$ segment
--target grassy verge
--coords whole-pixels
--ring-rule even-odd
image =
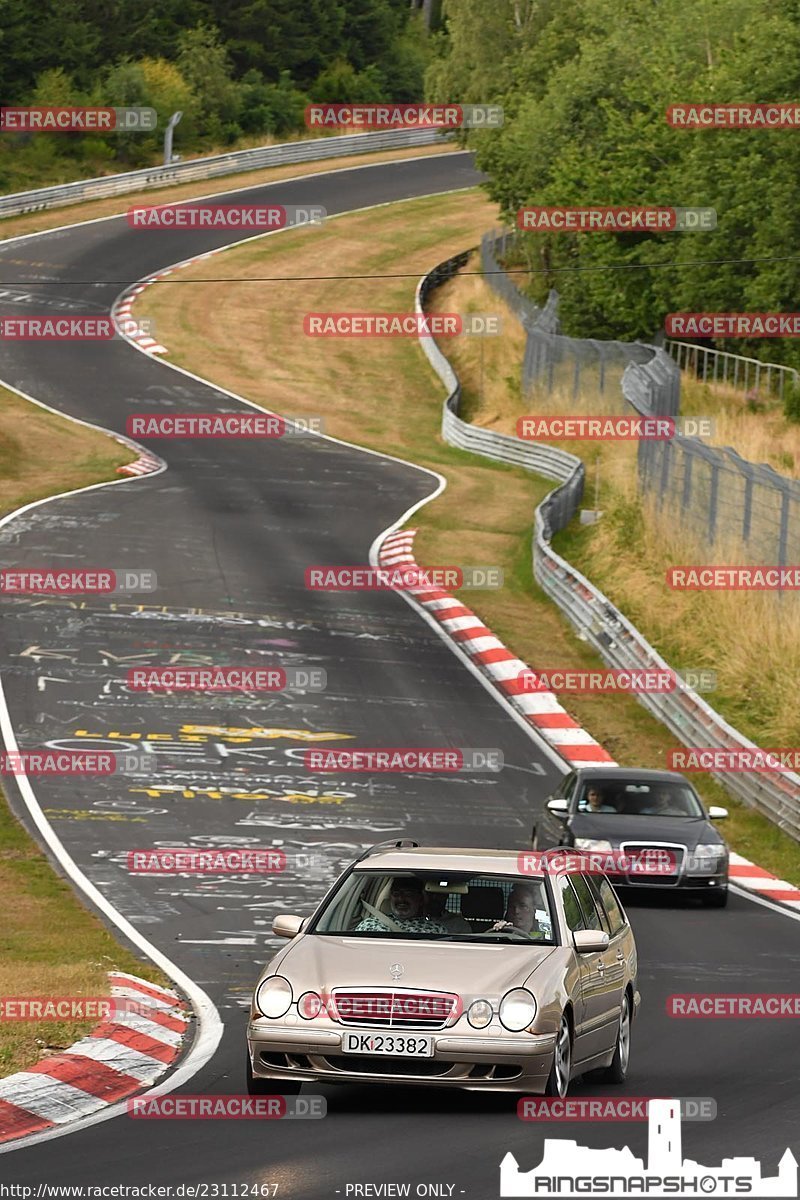
[[[91,220],[124,213],[133,205],[169,203],[183,199],[221,194],[261,184],[273,183],[281,180],[388,161],[454,152],[458,147],[446,141],[440,145],[355,155],[334,159],[268,168],[210,179],[179,184],[65,206],[41,212],[0,219],[0,238],[9,238],[62,226],[74,222]],[[314,196],[309,196],[309,202],[314,203]]]
[[[412,201],[338,219],[320,230],[304,230],[254,242],[187,269],[181,276],[215,280],[189,288],[150,287],[136,310],[155,318],[172,360],[277,412],[311,414],[308,396],[324,397],[319,410],[332,434],[433,467],[447,476],[448,490],[414,518],[421,531],[416,547],[420,563],[496,564],[505,570],[505,586],[496,592],[463,592],[464,598],[520,657],[536,666],[593,667],[599,662],[531,579],[530,534],[534,507],[553,485],[517,469],[500,466],[445,446],[439,436],[442,390],[416,342],[405,339],[310,339],[303,334],[304,311],[410,311],[418,276],[444,258],[476,242],[497,216],[480,194],[469,193]],[[502,338],[448,338],[444,348],[462,377],[470,420],[512,430],[515,416],[525,411],[518,384],[523,331],[507,311]],[[565,706],[623,763],[662,767],[675,739],[631,697],[564,697]],[[701,775],[700,787],[709,802],[726,802],[732,815],[726,831],[735,849],[800,884],[800,856],[796,844],[755,813],[727,800],[715,782]],[[456,279],[436,296],[438,311],[503,311],[499,301],[476,277]],[[260,282],[255,276],[314,276],[322,261],[327,275],[375,278]]]
[[[107,970],[114,968],[143,974],[156,981],[164,977],[141,963],[118,945],[100,921],[80,904],[69,885],[54,873],[47,859],[11,812],[4,797],[0,796],[0,910],[4,915],[0,928],[0,996],[100,996],[108,994]],[[134,458],[130,451],[99,432],[71,423],[0,388],[0,516],[47,495],[116,478],[116,468]],[[33,1064],[43,1055],[64,1048],[89,1031],[96,1021],[28,1022],[0,1021],[0,1076]]]

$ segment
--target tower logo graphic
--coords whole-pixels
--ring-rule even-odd
[[[500,1196],[540,1198],[601,1195],[609,1200],[625,1197],[725,1197],[738,1196],[778,1198],[798,1196],[798,1163],[788,1147],[779,1162],[777,1176],[763,1177],[759,1160],[752,1157],[727,1158],[717,1167],[706,1167],[682,1156],[680,1102],[676,1099],[650,1100],[648,1118],[648,1156],[646,1164],[626,1147],[621,1150],[581,1147],[573,1140],[545,1139],[541,1165],[523,1173],[512,1153],[507,1153],[500,1166]]]

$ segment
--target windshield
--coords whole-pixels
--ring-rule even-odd
[[[352,873],[332,897],[309,931],[313,933],[346,935],[355,937],[434,941],[535,943],[553,945],[553,921],[544,881],[511,876],[455,875],[431,871],[392,873],[357,869]]]
[[[579,798],[577,812],[582,813],[606,813],[614,815],[635,815],[701,818],[705,816],[702,806],[691,788],[684,783],[652,781],[603,781],[586,781]]]

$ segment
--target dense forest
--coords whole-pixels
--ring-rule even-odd
[[[800,311],[800,128],[680,130],[668,125],[664,110],[675,102],[800,101],[800,2],[794,0],[585,0],[443,0],[447,35],[426,75],[430,99],[495,102],[506,108],[503,129],[470,134],[480,165],[490,176],[490,193],[501,205],[511,225],[520,205],[649,204],[714,206],[719,217],[717,231],[690,233],[525,233],[525,259],[534,270],[537,299],[554,285],[562,295],[562,312],[569,332],[598,337],[651,338],[669,311]],[[746,343],[738,338],[720,346],[800,366],[798,342],[784,339]]]
[[[76,134],[10,134],[0,137],[0,191],[11,191],[100,172],[125,170],[158,161],[165,122],[176,109],[184,114],[175,136],[175,151],[183,155],[291,134],[304,129],[303,109],[311,100],[332,101],[420,100],[429,52],[423,9],[400,0],[235,0],[3,0],[0,21],[0,62],[2,66],[2,102],[6,105],[92,105],[153,107],[160,115],[157,132],[91,136]]]

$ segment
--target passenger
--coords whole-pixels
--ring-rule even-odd
[[[434,892],[424,891],[424,905],[426,915],[433,920],[439,922],[445,926],[448,932],[456,934],[465,933],[471,933],[472,929],[468,921],[459,913],[446,910],[447,892]]]
[[[355,931],[393,932],[448,933],[445,925],[440,921],[429,919],[424,912],[424,896],[422,879],[412,876],[394,878],[391,885],[390,896],[391,919],[384,923],[377,917],[370,914],[356,925]]]
[[[673,796],[671,789],[663,787],[656,790],[654,794],[650,799],[646,808],[641,811],[648,815],[664,815],[669,816],[686,815],[680,811],[682,806]]]

